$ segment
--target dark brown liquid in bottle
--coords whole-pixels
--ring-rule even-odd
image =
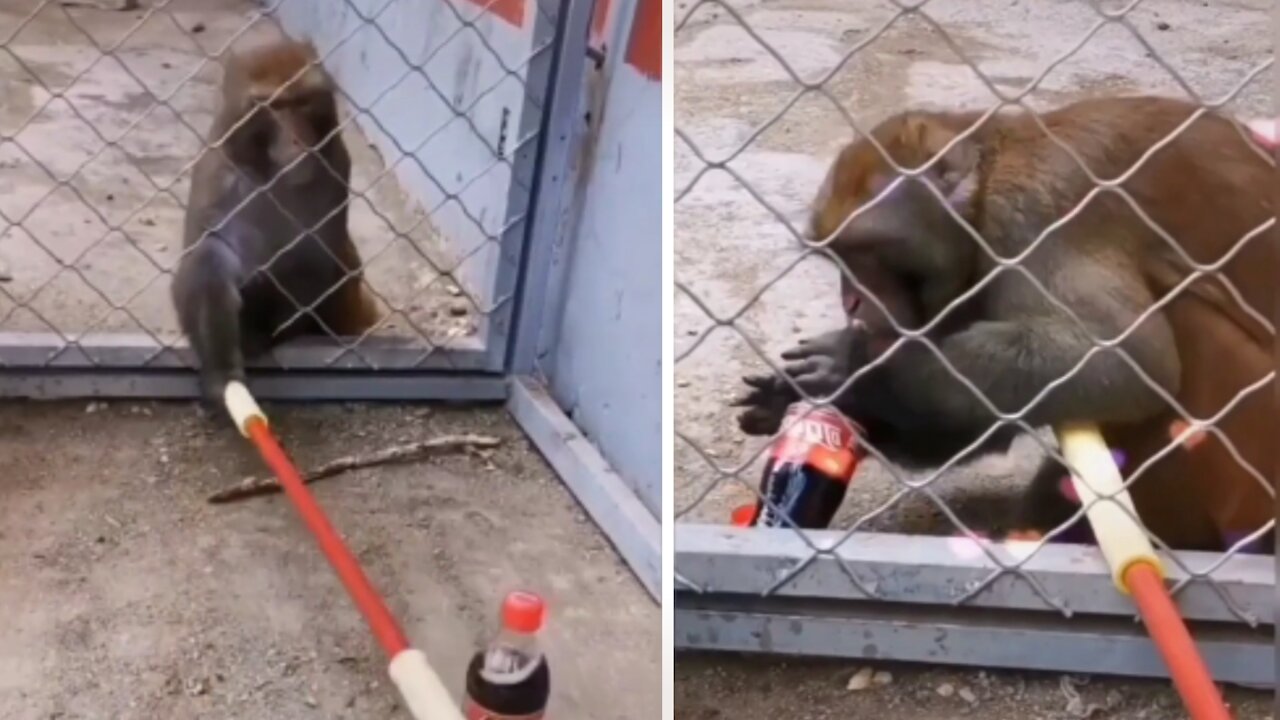
[[[491,682],[482,673],[484,662],[484,652],[478,652],[473,657],[468,667],[466,677],[466,692],[469,700],[496,718],[512,717],[516,718],[539,717],[545,710],[550,694],[549,668],[545,656],[541,658],[532,673],[518,682],[509,684]],[[468,720],[474,720],[475,714],[468,714]]]

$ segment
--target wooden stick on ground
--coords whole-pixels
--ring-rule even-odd
[[[469,434],[442,436],[428,440],[388,447],[368,455],[340,457],[303,473],[303,482],[309,484],[354,469],[379,465],[419,461],[432,455],[497,447],[501,443],[497,437]],[[207,498],[208,503],[220,504],[260,495],[277,493],[283,490],[274,476],[244,478],[239,483],[214,493]]]

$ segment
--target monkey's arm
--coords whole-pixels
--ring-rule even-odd
[[[1077,322],[1060,310],[1020,273],[1007,272],[992,284],[989,318],[938,340],[938,350],[955,372],[945,366],[931,348],[914,341],[896,349],[880,366],[874,367],[848,400],[854,415],[880,419],[896,426],[920,422],[922,415],[944,429],[987,428],[996,420],[983,399],[1005,414],[1025,411],[1024,419],[1033,426],[1078,421],[1122,423],[1140,421],[1166,408],[1162,399],[1119,353],[1124,352],[1160,386],[1176,394],[1181,366],[1171,328],[1160,313],[1151,313],[1116,349],[1103,349],[1083,361],[1096,344],[1091,335],[1110,340],[1129,330],[1153,300],[1141,277],[1110,257],[1059,253],[1043,262],[1045,284],[1081,321]],[[1045,393],[1047,386],[1070,375],[1066,382]],[[971,382],[977,393],[967,387],[957,375]]]
[[[802,376],[795,364],[783,368],[809,396],[830,396],[850,373],[852,369],[865,363],[854,356],[863,345],[855,341],[850,329],[842,328],[810,338],[802,339],[799,345],[781,354],[784,360],[803,359],[813,367]],[[742,381],[752,389],[730,402],[730,406],[747,408],[739,416],[739,428],[748,435],[771,435],[778,430],[788,406],[802,398],[782,375],[770,374],[745,376]],[[847,393],[833,403],[838,406]]]
[[[235,251],[221,238],[208,233],[186,254],[175,273],[172,288],[173,298],[181,327],[198,359],[205,393],[212,400],[219,400],[227,382],[231,380],[243,381],[245,376],[240,323],[241,298],[239,289],[243,276],[242,265]]]
[[[843,393],[835,394],[861,360],[860,348],[866,346],[859,337],[859,329],[844,328],[801,341],[800,345],[783,353],[784,360],[794,361],[786,367],[793,381],[812,397],[833,397],[832,405],[860,424],[864,432],[863,439],[887,460],[908,468],[935,467],[963,453],[1005,452],[1018,433],[1016,428],[1004,427],[984,438],[984,429],[941,427],[931,416],[899,414],[893,424],[861,414],[854,399],[868,392],[869,384],[878,380],[868,372],[855,379]],[[772,435],[778,431],[788,406],[801,398],[789,380],[780,375],[765,374],[742,378],[751,389],[730,404],[744,409],[738,416],[739,428],[748,435]]]

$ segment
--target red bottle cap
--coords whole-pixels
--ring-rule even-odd
[[[520,634],[534,634],[542,628],[545,616],[545,604],[542,598],[535,593],[522,591],[515,591],[508,594],[504,600],[502,607],[502,621],[505,628]]]
[[[756,503],[750,503],[739,506],[732,511],[731,516],[731,525],[738,527],[749,527],[754,523],[757,507]]]

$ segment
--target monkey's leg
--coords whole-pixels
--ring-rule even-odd
[[[333,260],[325,262],[324,276],[334,275],[333,283],[340,285],[320,303],[317,309],[321,321],[338,336],[347,337],[361,336],[375,326],[379,319],[378,307],[373,297],[364,284],[363,265],[358,249],[346,229],[346,221],[344,217],[340,219],[335,218],[324,232],[329,253]],[[329,288],[318,288],[319,292],[326,292]]]
[[[1078,500],[1075,496],[1067,468],[1052,458],[1045,458],[1024,491],[1011,525],[1002,535],[1009,538],[1032,539],[1042,537],[1066,523],[1079,508]],[[1064,542],[1093,543],[1092,536],[1087,525],[1087,521],[1083,516],[1054,539]]]
[[[343,281],[340,287],[318,305],[317,312],[322,322],[337,336],[350,338],[359,337],[376,325],[379,318],[376,304],[373,298],[366,290],[359,275],[355,275]]]

